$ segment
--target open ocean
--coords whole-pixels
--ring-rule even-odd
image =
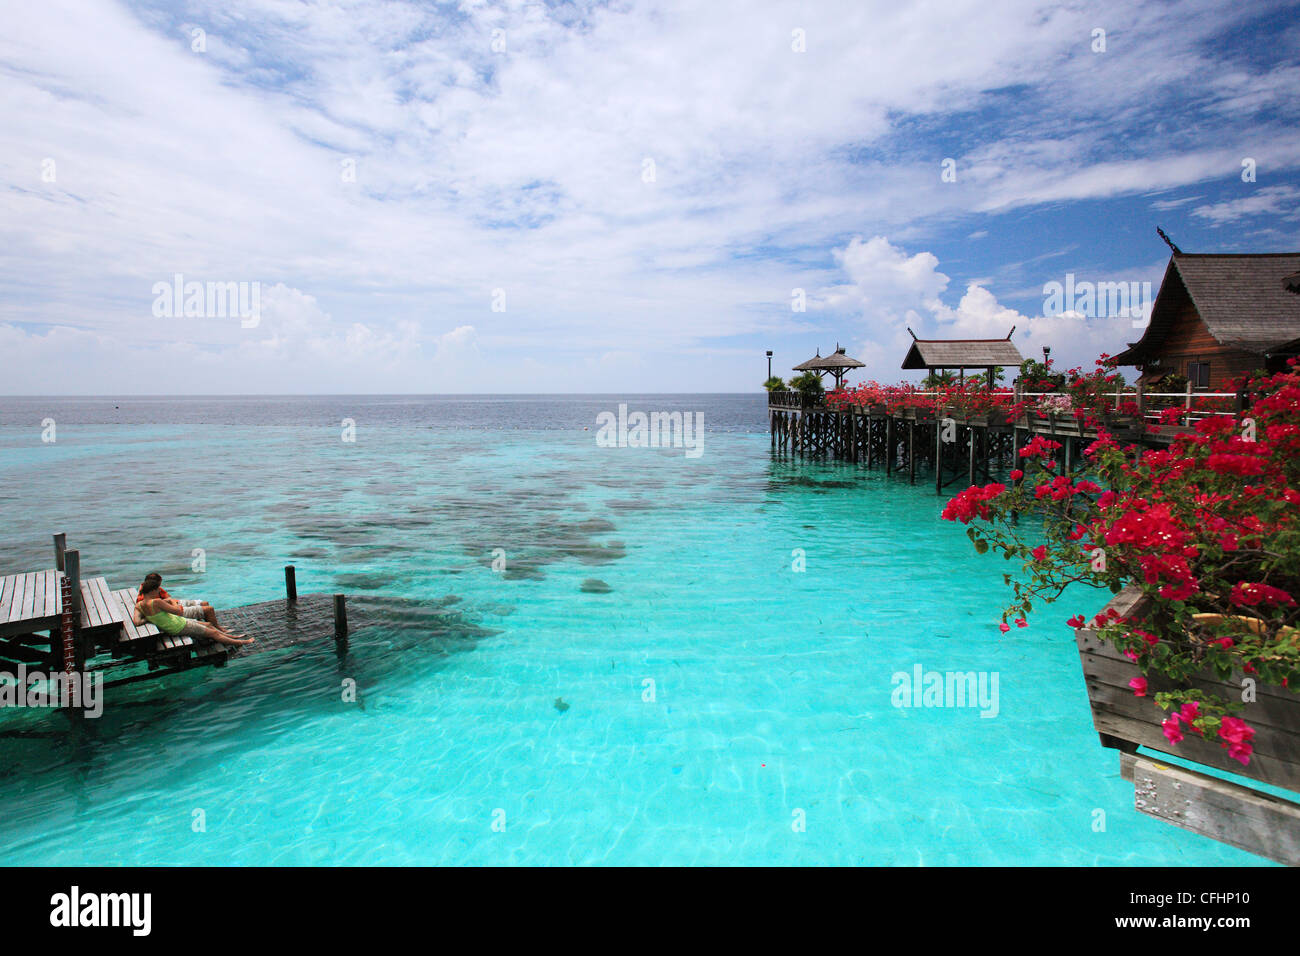
[[[345,591],[365,626],[340,664],[331,639],[108,692],[105,710],[74,746],[61,715],[40,709],[0,713],[0,859],[11,865],[589,864],[1262,865],[1266,860],[1137,814],[1116,753],[1098,746],[1068,616],[1098,611],[1107,596],[1088,590],[1036,614],[1028,629],[999,633],[1003,563],[974,553],[961,526],[943,521],[932,485],[848,464],[780,461],[770,456],[763,394],[743,395],[0,398],[0,574],[51,567],[51,533],[65,530],[84,570],[125,588],[158,569],[171,593],[229,606],[283,597],[283,565],[295,563],[300,593]],[[625,403],[633,410],[702,412],[704,451],[598,447],[596,417]],[[915,669],[998,674],[998,709],[894,707],[894,676]],[[346,678],[356,680],[358,702],[342,700]]]

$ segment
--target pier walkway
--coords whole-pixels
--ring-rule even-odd
[[[113,589],[103,576],[81,579],[79,551],[65,549],[65,535],[54,535],[55,568],[0,576],[0,674],[17,675],[22,672],[102,671],[105,688],[150,679],[199,665],[220,666],[232,657],[289,646],[332,634],[339,653],[347,651],[349,630],[344,595],[310,594],[298,597],[293,567],[285,568],[287,599],[218,610],[222,625],[255,639],[252,645],[230,646],[206,639],[162,634],[155,625],[133,623],[136,588]],[[65,594],[72,606],[65,609]]]

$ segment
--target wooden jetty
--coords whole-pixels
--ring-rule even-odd
[[[54,535],[54,568],[0,576],[0,674],[18,675],[20,669],[49,673],[100,672],[105,688],[158,678],[199,666],[222,666],[231,658],[333,635],[338,653],[346,653],[349,633],[344,595],[323,594],[298,595],[294,566],[285,567],[287,599],[218,610],[222,625],[255,638],[252,645],[232,646],[205,639],[162,634],[155,625],[133,623],[136,587],[113,589],[104,577],[82,578],[79,551],[65,549],[65,534]]]
[[[788,390],[768,393],[769,428],[772,452],[797,456],[824,457],[885,468],[886,475],[903,470],[914,485],[919,467],[929,472],[938,494],[958,480],[973,485],[1017,467],[1018,450],[1039,434],[1062,444],[1057,454],[1066,469],[1081,458],[1084,449],[1105,431],[1122,444],[1168,445],[1176,435],[1192,431],[1189,426],[1161,424],[1146,408],[1148,399],[1175,400],[1187,410],[1189,420],[1196,418],[1195,399],[1230,399],[1240,407],[1243,398],[1237,393],[1146,393],[1139,386],[1134,392],[1116,392],[1115,407],[1132,402],[1140,409],[1136,417],[1103,416],[1100,425],[1085,425],[1071,415],[1021,415],[1013,420],[995,411],[979,417],[910,407],[891,411],[883,406],[831,408],[821,399]],[[1016,402],[1042,396],[1016,391]],[[939,393],[918,391],[915,396],[922,399]]]

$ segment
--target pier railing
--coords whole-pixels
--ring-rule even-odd
[[[826,404],[824,396],[807,395],[799,392],[791,391],[770,391],[768,395],[768,408],[775,408],[793,410],[802,410],[824,408]]]
[[[1245,407],[1245,396],[1237,392],[1204,392],[1189,388],[1179,392],[1148,392],[1140,385],[1132,388],[1122,387],[1093,400],[1088,409],[1091,413],[1143,421],[1153,424],[1190,426],[1200,419],[1219,415],[1234,416]],[[1013,403],[1022,405],[1030,418],[1044,412],[1058,419],[1074,417],[1075,407],[1068,392],[1026,392],[1017,387],[1002,393]],[[804,411],[826,410],[868,413],[868,406],[848,404],[830,406],[824,395],[813,396],[791,391],[768,392],[768,405],[771,409]],[[898,412],[914,407],[926,409],[938,414],[953,413],[942,403],[949,394],[939,390],[900,390],[896,395],[891,395],[889,405]],[[1181,409],[1177,422],[1171,422],[1167,417],[1169,409]],[[877,415],[884,406],[883,402],[875,406]]]

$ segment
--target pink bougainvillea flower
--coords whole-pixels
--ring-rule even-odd
[[[1131,679],[1128,685],[1133,689],[1135,696],[1141,697],[1146,695],[1148,687],[1148,683],[1145,677],[1138,676]]]
[[[1248,765],[1253,751],[1253,745],[1249,742],[1255,734],[1255,730],[1247,725],[1243,720],[1233,717],[1224,717],[1220,725],[1219,734],[1224,741],[1222,745],[1228,749],[1230,757],[1239,761],[1244,765]]]
[[[1011,626],[1004,622],[999,624],[999,630],[1004,633],[1009,632]]]
[[[1185,738],[1179,728],[1179,716],[1175,714],[1166,719],[1161,725],[1164,736],[1168,739],[1171,744],[1178,744]]]
[[[1026,618],[1020,618],[1015,621],[1017,628],[1026,628],[1028,625]]]

